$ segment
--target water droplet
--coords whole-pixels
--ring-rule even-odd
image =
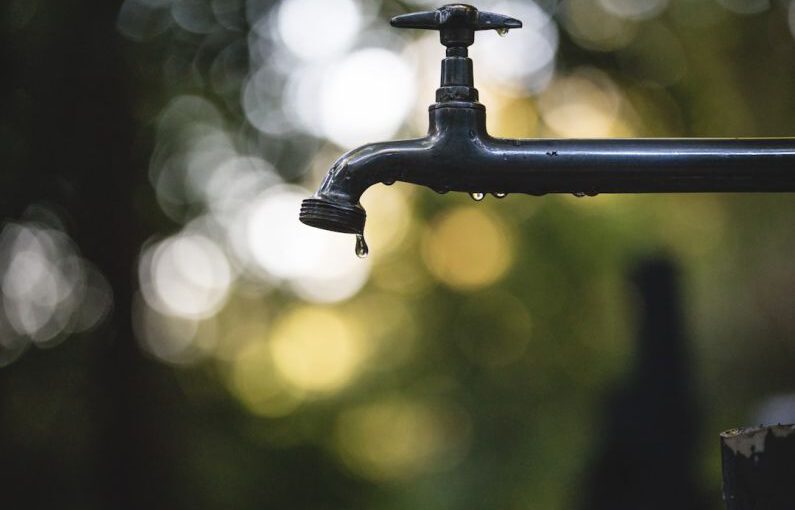
[[[471,198],[476,201],[480,201],[484,199],[485,195],[484,193],[478,192],[473,192],[471,193],[470,194]]]
[[[367,244],[363,235],[358,233],[356,236],[356,245],[355,249],[356,255],[360,258],[366,258],[369,253],[369,248]]]
[[[499,35],[503,37],[507,35],[509,33],[509,29],[507,28],[499,28],[495,30]]]
[[[587,196],[591,197],[595,197],[598,196],[599,193],[597,192],[586,192]]]
[[[395,183],[395,179],[387,179],[383,181],[383,183],[384,185],[389,186]]]
[[[586,193],[584,192],[575,192],[571,194],[576,197],[581,198],[586,196]]]
[[[505,198],[507,195],[507,193],[501,192],[496,192],[491,194],[495,197],[499,199]]]

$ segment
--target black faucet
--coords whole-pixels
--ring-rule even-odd
[[[543,195],[547,193],[570,193],[580,196],[604,193],[715,192],[795,192],[795,138],[725,139],[542,139],[514,140],[493,138],[486,131],[484,106],[478,102],[478,92],[474,87],[472,65],[467,49],[474,41],[475,31],[494,29],[502,33],[522,27],[521,21],[503,15],[481,12],[469,5],[451,4],[434,11],[401,15],[390,20],[393,27],[438,30],[442,44],[447,47],[441,70],[441,85],[436,94],[436,103],[429,107],[429,133],[424,138],[369,144],[350,151],[336,161],[314,196],[303,201],[299,217],[303,223],[318,228],[357,235],[357,254],[366,255],[363,233],[366,214],[359,202],[361,194],[373,184],[402,181],[426,186],[440,193],[451,191],[469,192],[476,200],[488,193],[501,197],[508,193]]]

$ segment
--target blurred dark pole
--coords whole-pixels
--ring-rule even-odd
[[[599,446],[597,456],[588,469],[588,478],[581,507],[587,510],[638,510],[704,509],[694,474],[694,446],[697,442],[697,415],[693,396],[690,392],[687,344],[682,315],[682,306],[675,265],[664,257],[642,261],[631,280],[636,289],[639,311],[635,361],[630,375],[610,398],[606,411],[606,425],[601,435],[594,438]]]
[[[84,256],[97,265],[112,285],[114,300],[112,316],[87,338],[71,339],[57,349],[27,355],[6,370],[0,383],[0,396],[9,391],[8,383],[24,365],[27,373],[38,370],[44,378],[49,368],[65,362],[64,353],[87,341],[85,365],[75,369],[88,380],[83,395],[71,406],[92,416],[67,416],[65,420],[89,423],[93,433],[88,446],[75,455],[91,467],[87,473],[62,473],[48,466],[58,448],[33,453],[15,445],[5,445],[20,457],[5,460],[2,501],[18,508],[44,507],[49,500],[67,508],[78,508],[93,500],[99,507],[119,509],[164,508],[169,506],[168,430],[156,404],[163,400],[147,372],[155,369],[141,357],[132,333],[131,302],[134,290],[136,256],[145,236],[137,220],[135,197],[146,181],[146,154],[134,153],[135,129],[123,44],[114,26],[121,1],[99,0],[62,1],[54,0],[36,2],[36,13],[23,29],[4,33],[3,107],[0,118],[4,126],[10,126],[27,150],[13,153],[13,166],[4,169],[2,197],[3,219],[17,219],[27,205],[38,201],[56,205],[67,219],[68,233],[75,240]],[[76,482],[90,495],[72,496],[42,489],[40,485],[74,487],[58,477]],[[53,429],[50,441],[68,443],[72,440]],[[30,406],[42,405],[38,394],[30,394]],[[19,460],[20,468],[8,467]]]
[[[731,430],[721,434],[721,447],[723,471],[723,495],[727,510],[789,510],[795,507],[795,425],[779,425],[775,426]]]

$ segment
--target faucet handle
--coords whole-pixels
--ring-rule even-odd
[[[397,16],[391,19],[391,26],[398,28],[409,28],[435,30],[439,30],[441,43],[447,47],[467,47],[474,43],[474,31],[493,30],[500,32],[522,27],[522,22],[516,19],[496,13],[478,11],[475,7],[464,4],[448,4],[434,11],[417,12]]]

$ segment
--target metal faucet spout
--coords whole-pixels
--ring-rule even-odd
[[[521,23],[509,17],[484,13],[464,4],[452,4],[433,12],[398,17],[393,20],[393,26],[438,29],[448,50],[442,68],[442,83],[437,92],[437,102],[429,107],[429,130],[427,136],[419,139],[371,144],[350,151],[336,161],[314,196],[302,203],[300,220],[310,226],[346,233],[363,234],[366,214],[359,202],[362,193],[373,184],[400,181],[426,186],[438,192],[457,191],[476,193],[543,195],[549,193],[570,193],[580,196],[605,193],[716,192],[795,192],[795,138],[759,139],[648,139],[556,140],[552,139],[510,140],[491,137],[487,132],[485,107],[477,101],[467,50],[477,30],[519,28]]]
[[[366,189],[377,183],[391,184],[399,180],[405,180],[405,170],[421,166],[433,144],[431,136],[420,139],[370,144],[350,151],[337,160],[322,182],[316,194],[311,198],[303,201],[299,218],[304,223],[311,226],[344,233],[363,234],[366,213],[358,201]]]

